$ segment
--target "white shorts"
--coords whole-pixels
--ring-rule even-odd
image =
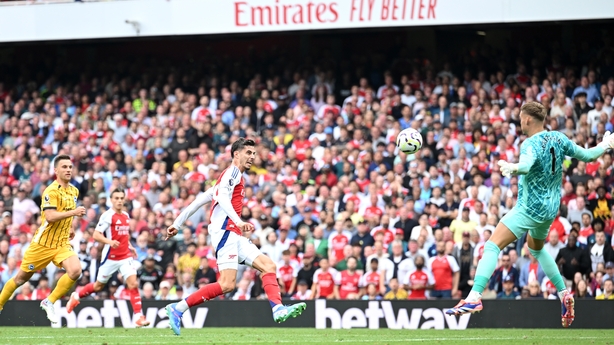
[[[218,269],[220,271],[227,269],[232,269],[237,270],[240,263],[251,267],[256,258],[263,253],[247,238],[239,235],[231,231],[220,229],[213,229],[209,226],[209,232],[211,236],[211,241],[216,253]]]
[[[101,283],[106,284],[111,277],[115,272],[119,270],[123,277],[124,281],[128,277],[136,274],[136,270],[132,258],[129,258],[117,261],[113,260],[106,260],[100,265],[97,276],[97,281]]]

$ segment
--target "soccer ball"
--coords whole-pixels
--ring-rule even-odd
[[[396,144],[400,151],[406,154],[414,154],[421,149],[423,140],[421,134],[416,130],[412,128],[407,128],[399,133],[397,137]]]

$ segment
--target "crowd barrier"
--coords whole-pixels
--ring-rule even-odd
[[[284,322],[283,327],[289,327],[347,329],[352,328],[431,329],[502,328],[560,328],[560,302],[553,300],[489,300],[484,302],[484,309],[481,313],[459,317],[449,316],[444,313],[445,309],[451,307],[457,301],[343,301],[318,300],[306,302],[307,308],[301,317]],[[273,322],[268,301],[211,301],[191,310],[184,315],[183,322],[185,328],[222,327],[282,327]],[[61,317],[61,323],[53,327],[83,328],[92,327],[133,327],[133,317],[129,302],[124,300],[107,300],[103,301],[82,301],[72,314],[66,314],[64,302],[56,301],[56,311]],[[576,319],[572,328],[599,329],[611,328],[614,317],[614,301],[578,300],[576,304]],[[40,309],[38,301],[9,301],[0,316],[0,326],[50,326],[45,313]],[[153,323],[151,327],[162,328],[168,327],[168,320],[164,308],[168,301],[151,301],[143,300],[143,311],[147,319]],[[288,300],[283,303],[294,303]]]

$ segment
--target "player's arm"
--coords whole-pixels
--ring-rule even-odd
[[[59,195],[54,190],[47,192],[43,196],[43,203],[42,207],[44,214],[45,219],[48,223],[52,223],[63,220],[70,217],[80,216],[84,215],[86,210],[82,205],[73,210],[63,212],[61,211],[57,211]]]
[[[119,241],[113,240],[107,237],[103,234],[109,229],[110,225],[110,220],[107,214],[103,214],[97,225],[93,234],[93,238],[98,242],[111,246],[112,248],[116,248],[120,245]]]
[[[614,148],[614,135],[611,135],[610,132],[606,132],[601,143],[594,147],[589,149],[586,149],[576,144],[566,137],[565,138],[566,142],[564,146],[564,151],[565,155],[570,156],[579,160],[586,162],[591,162],[595,160],[605,153],[606,149]]]
[[[213,200],[213,196],[214,188],[209,188],[205,193],[201,194],[191,203],[183,210],[175,220],[172,225],[167,228],[167,234],[165,240],[167,240],[177,234],[178,230],[182,228],[187,220],[202,207],[209,203]]]
[[[204,206],[210,203],[213,199],[213,192],[214,188],[209,188],[205,193],[201,194],[180,213],[173,223],[172,227],[178,230],[182,228],[187,220],[195,213]]]
[[[502,176],[509,177],[512,175],[522,175],[527,174],[536,160],[532,147],[523,147],[526,145],[523,145],[518,163],[510,163],[500,159],[497,163],[500,167]]]

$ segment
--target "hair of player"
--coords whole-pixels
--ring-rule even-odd
[[[244,147],[249,146],[255,146],[255,141],[251,139],[248,139],[241,137],[234,142],[231,147],[231,157],[234,158],[234,153],[242,150]]]
[[[544,106],[540,103],[533,101],[531,102],[525,103],[521,108],[521,112],[523,112],[542,122],[545,121],[546,117],[546,110]]]
[[[110,195],[112,199],[113,195],[113,194],[117,193],[121,193],[125,195],[125,191],[121,188],[117,188],[113,190]]]
[[[68,160],[72,162],[71,156],[63,154],[62,155],[58,155],[54,160],[54,168],[57,168],[60,161],[64,160]]]

